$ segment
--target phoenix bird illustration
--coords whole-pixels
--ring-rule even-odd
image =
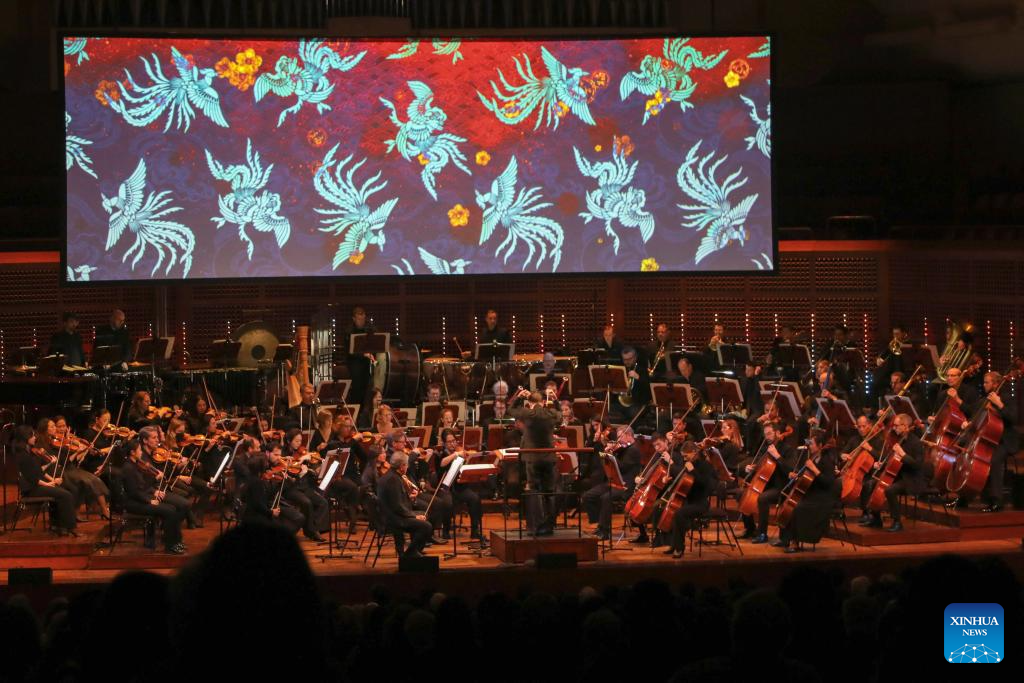
[[[170,52],[178,75],[165,76],[156,55],[152,54],[152,66],[144,56],[140,58],[153,85],[140,87],[126,68],[130,89],[119,83],[121,98],[116,100],[105,94],[106,100],[111,109],[121,114],[131,126],[145,127],[158,119],[166,110],[167,116],[164,132],[175,122],[176,128],[188,131],[197,109],[217,125],[225,128],[230,127],[221,110],[219,95],[212,85],[217,73],[212,68],[197,68],[190,58],[184,57],[173,45]]]
[[[551,202],[543,202],[539,187],[516,190],[518,179],[518,165],[516,157],[512,156],[506,168],[491,184],[490,190],[485,193],[476,192],[476,202],[483,211],[483,221],[479,244],[485,244],[499,225],[508,233],[495,252],[498,257],[504,248],[504,260],[505,264],[521,240],[528,247],[528,254],[522,265],[524,271],[537,253],[535,267],[539,268],[542,261],[550,254],[552,261],[552,272],[556,271],[560,262],[564,233],[560,224],[549,218],[535,214],[540,210],[551,206]]]
[[[220,228],[229,222],[237,225],[240,239],[245,243],[248,257],[252,261],[254,245],[245,228],[250,224],[257,232],[273,234],[280,249],[290,238],[290,221],[279,214],[281,203],[280,194],[263,190],[269,181],[274,164],[270,164],[265,168],[261,165],[259,153],[253,150],[251,139],[247,139],[246,164],[224,166],[213,158],[209,150],[205,151],[209,169],[215,179],[231,183],[231,192],[218,198],[218,205],[221,215],[211,219]]]
[[[598,189],[586,193],[587,211],[579,214],[586,224],[595,219],[604,220],[606,233],[613,239],[613,251],[617,255],[621,239],[612,227],[613,221],[618,220],[623,227],[638,228],[643,242],[649,241],[655,230],[654,217],[645,209],[646,195],[642,189],[630,187],[639,162],[627,163],[622,147],[616,143],[611,161],[590,162],[574,147],[576,162],[581,174],[597,180]]]
[[[75,267],[69,266],[66,267],[67,279],[70,282],[81,282],[90,281],[90,274],[99,269],[90,265],[80,265]]]
[[[334,155],[339,145],[337,143],[326,155],[314,178],[314,184],[319,195],[339,208],[315,210],[326,216],[321,222],[326,226],[319,231],[345,236],[335,252],[332,264],[333,270],[351,257],[362,255],[371,244],[383,249],[385,242],[384,227],[398,201],[397,197],[388,199],[374,209],[368,203],[371,196],[384,189],[389,181],[376,182],[382,177],[379,171],[357,187],[354,180],[354,173],[366,162],[365,158],[344,170],[351,158],[351,154],[340,161],[335,162]]]
[[[568,68],[555,58],[546,47],[541,46],[541,57],[548,75],[540,79],[535,75],[528,55],[524,54],[522,63],[517,56],[513,58],[518,73],[524,82],[514,86],[509,83],[499,68],[498,73],[501,87],[490,81],[494,97],[490,99],[478,91],[478,96],[486,108],[495,114],[498,120],[509,125],[515,125],[527,119],[536,111],[537,117],[534,130],[538,129],[543,119],[545,126],[556,130],[560,121],[569,111],[586,124],[596,125],[589,109],[588,94],[580,81],[590,73],[578,67]]]
[[[258,103],[268,92],[283,98],[296,96],[295,104],[283,110],[278,117],[278,128],[282,125],[287,115],[296,113],[307,103],[315,105],[319,114],[332,108],[326,102],[336,87],[327,77],[331,70],[346,72],[354,68],[366,54],[365,50],[356,54],[342,57],[320,40],[299,40],[298,58],[285,55],[280,57],[275,66],[275,72],[260,74],[253,87],[254,98]]]
[[[771,157],[771,103],[767,102],[766,109],[765,118],[761,119],[758,114],[757,108],[754,102],[746,96],[740,95],[740,99],[750,107],[750,118],[757,126],[757,130],[754,136],[746,137],[747,149],[751,149],[756,145],[758,149],[766,157]]]
[[[65,37],[63,40],[63,52],[64,56],[76,56],[76,65],[80,65],[84,61],[88,61],[89,57],[85,49],[88,39],[83,37],[72,37],[74,38]]]
[[[465,274],[465,270],[472,262],[459,258],[452,260],[446,260],[436,256],[421,247],[417,247],[421,259],[431,273],[436,275],[453,274],[459,275]],[[415,275],[414,269],[408,259],[401,259],[402,266],[392,264],[391,266],[399,275]]]
[[[192,230],[181,224],[164,218],[182,208],[170,206],[170,191],[151,192],[147,195],[145,191],[147,169],[145,159],[141,159],[129,178],[120,185],[116,196],[108,197],[101,194],[103,208],[110,216],[105,251],[110,251],[117,243],[126,230],[134,236],[134,242],[123,255],[122,263],[134,254],[131,266],[133,271],[149,246],[157,253],[157,260],[151,272],[152,277],[167,258],[166,275],[180,261],[183,268],[182,278],[187,277],[191,266],[195,240]]]
[[[407,121],[401,120],[393,103],[382,97],[378,99],[390,110],[390,120],[398,129],[396,137],[385,141],[387,152],[397,149],[405,160],[420,159],[422,164],[421,179],[431,198],[437,199],[435,187],[436,177],[450,162],[470,176],[471,172],[464,162],[467,158],[458,147],[459,143],[466,142],[465,138],[441,132],[448,118],[443,110],[434,104],[432,90],[424,82],[410,81],[406,84],[415,96],[406,109]]]
[[[689,73],[695,68],[706,70],[714,68],[726,55],[727,49],[715,55],[705,56],[688,43],[688,37],[664,40],[662,55],[645,55],[638,71],[626,73],[620,82],[620,99],[624,101],[636,91],[651,98],[645,108],[642,124],[646,124],[650,116],[656,116],[670,102],[678,102],[682,112],[694,106],[689,100],[698,86]]]
[[[82,170],[96,179],[98,177],[91,167],[92,161],[88,154],[84,151],[84,146],[94,144],[89,140],[68,133],[68,127],[72,119],[66,111],[65,116],[66,146],[66,170],[70,170],[73,165],[77,165]]]
[[[745,222],[758,194],[749,195],[734,204],[729,200],[732,193],[747,183],[747,178],[741,178],[742,166],[720,183],[715,178],[716,171],[728,159],[727,155],[708,165],[715,156],[714,152],[701,157],[697,154],[702,141],[698,141],[689,151],[685,160],[678,169],[677,181],[683,192],[697,203],[677,205],[687,213],[681,226],[694,228],[705,233],[695,255],[695,263],[699,263],[705,257],[724,248],[732,241],[739,241],[742,246],[748,237]]]
[[[465,57],[460,53],[461,40],[453,40],[447,41],[432,39],[433,55],[452,55],[452,65]],[[393,53],[390,54],[385,58],[391,60],[403,59],[414,55],[419,51],[420,40],[410,40]]]

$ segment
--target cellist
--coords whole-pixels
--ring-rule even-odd
[[[763,457],[772,457],[776,459],[777,465],[766,487],[757,498],[758,518],[755,527],[755,521],[751,515],[743,515],[742,519],[745,529],[740,538],[746,539],[750,538],[752,543],[759,544],[768,542],[767,531],[770,508],[780,500],[782,490],[788,479],[789,473],[796,469],[798,450],[789,447],[778,437],[780,436],[772,422],[768,422],[763,425],[764,442],[761,447],[765,451]],[[748,475],[756,469],[759,463],[755,461],[745,466],[743,471]]]
[[[857,433],[851,436],[847,442],[845,448],[840,454],[840,464],[846,463],[850,459],[851,455],[862,443],[868,436],[874,426],[870,418],[865,415],[859,415],[856,421],[856,427]],[[883,443],[883,433],[880,427],[879,432],[873,436],[867,443],[863,444],[862,449],[874,455],[878,454],[881,450]]]
[[[672,464],[668,477],[672,482],[685,471],[694,479],[687,496],[685,504],[677,510],[673,516],[669,547],[665,554],[671,554],[674,559],[682,559],[685,551],[685,540],[695,518],[709,509],[709,498],[717,487],[717,477],[713,466],[704,458],[699,457],[701,450],[692,442],[687,442],[681,451],[681,460]]]
[[[779,538],[772,546],[782,548],[787,554],[801,551],[801,543],[817,543],[827,530],[831,513],[839,497],[836,482],[836,472],[837,460],[834,448],[828,444],[827,432],[815,429],[811,431],[807,440],[808,460],[813,463],[819,472],[794,509],[789,523],[780,529]],[[792,472],[789,476],[792,481],[798,477],[797,472]]]
[[[917,495],[928,486],[925,474],[924,449],[919,438],[912,432],[913,420],[910,415],[900,413],[895,416],[892,427],[895,438],[889,457],[896,455],[902,456],[902,465],[896,479],[885,491],[885,497],[892,523],[887,531],[898,532],[903,530],[899,497],[904,494]],[[865,483],[861,495],[861,504],[866,513],[860,522],[861,526],[878,528],[882,527],[881,513],[867,511],[868,502],[879,480],[874,477]],[[873,466],[875,472],[880,471],[886,463],[886,459],[880,457]]]
[[[655,466],[653,460],[660,459],[668,466],[670,474],[674,466],[677,475],[683,464],[683,456],[678,448],[670,452],[667,436],[657,433],[653,437],[654,452],[647,466],[651,468]],[[650,542],[645,524],[639,524],[639,534],[629,542],[637,544]],[[655,540],[654,547],[659,547],[664,544],[660,540],[658,531],[655,527]],[[643,473],[634,478],[635,485],[634,490],[642,483]],[[693,446],[693,442],[687,441],[686,447]],[[676,475],[670,475],[670,480]],[[653,519],[658,519],[655,515]]]

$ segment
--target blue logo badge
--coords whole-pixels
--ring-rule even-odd
[[[1002,607],[995,603],[952,603],[946,607],[944,615],[944,658],[951,663],[998,663],[1004,659],[1004,612]]]

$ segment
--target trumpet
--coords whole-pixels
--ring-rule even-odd
[[[724,341],[719,335],[715,335],[710,338],[707,347],[713,352],[717,353],[719,347]]]
[[[888,347],[891,354],[897,356],[902,356],[902,342],[898,338],[894,337],[890,342]]]
[[[656,369],[658,365],[665,355],[665,344],[660,345],[656,354],[649,368],[652,373]]]

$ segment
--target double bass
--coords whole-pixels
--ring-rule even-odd
[[[947,395],[922,438],[922,442],[927,446],[926,461],[933,470],[932,484],[941,490],[945,490],[947,478],[957,459],[956,443],[960,435],[960,428],[967,418],[961,410],[962,400]]]
[[[988,395],[958,439],[955,447],[957,451],[955,463],[949,472],[946,482],[947,490],[963,495],[977,495],[983,490],[990,472],[992,456],[1001,439],[1005,425],[1002,419],[995,411],[991,410],[991,399]],[[1004,374],[999,384],[992,393],[998,394],[1004,384],[1017,378],[1024,369],[1024,361],[1019,358],[1014,360],[1014,367]]]

